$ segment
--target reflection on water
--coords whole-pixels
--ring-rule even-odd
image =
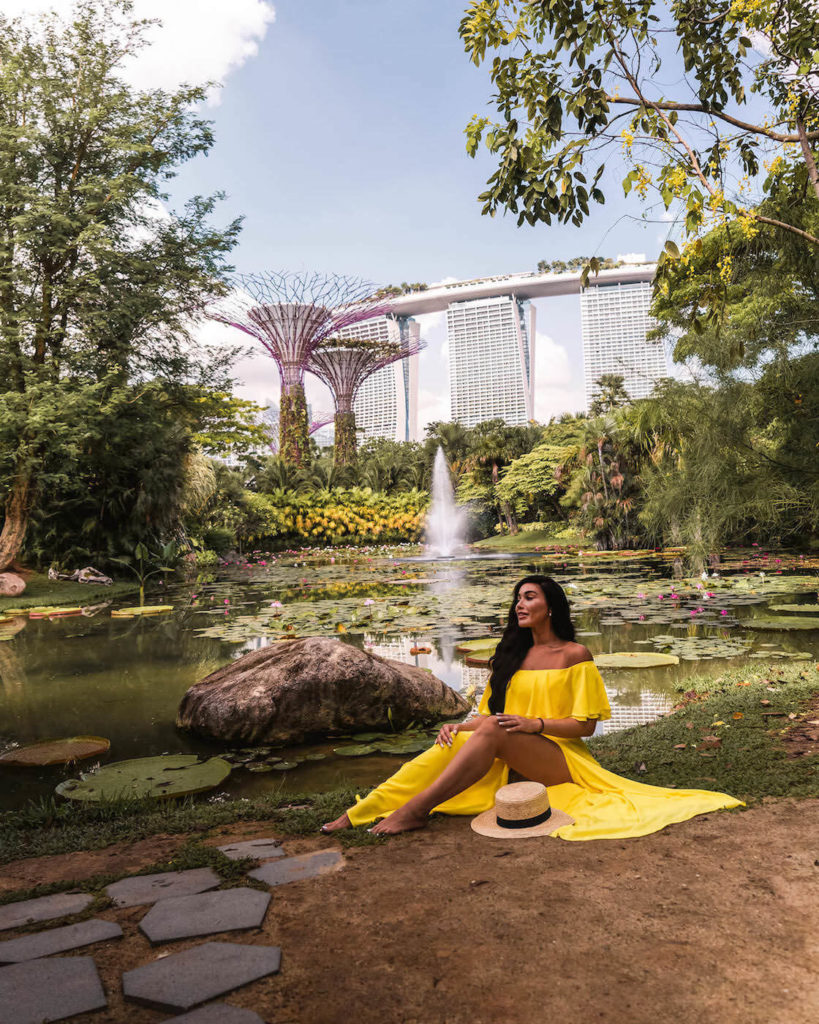
[[[671,570],[661,559],[637,559],[608,566],[567,563],[560,555],[526,555],[426,563],[356,554],[345,563],[299,563],[281,556],[275,564],[234,566],[166,589],[161,600],[174,604],[175,613],[154,618],[112,619],[108,613],[46,621],[21,617],[0,627],[0,703],[0,748],[55,736],[95,734],[111,739],[110,760],[177,752],[215,753],[222,747],[174,728],[177,705],[188,686],[247,650],[262,648],[283,634],[285,617],[270,614],[272,601],[283,601],[287,610],[305,610],[305,618],[294,629],[302,635],[336,635],[336,618],[327,602],[353,599],[360,617],[347,623],[343,639],[380,655],[426,668],[477,705],[486,683],[487,669],[466,666],[454,647],[462,638],[498,633],[506,618],[513,581],[535,570],[552,572],[567,584],[570,594],[599,595],[606,577],[635,582],[670,578]],[[731,668],[774,651],[819,653],[819,634],[754,633],[736,627],[729,631],[692,623],[687,609],[667,610],[665,621],[641,621],[632,597],[582,608],[575,616],[579,637],[594,653],[653,648],[637,646],[659,635],[744,638],[746,654],[709,661],[683,660],[676,667],[627,672],[603,672],[614,715],[600,730],[607,732],[652,720],[672,707],[677,687],[688,675]],[[233,796],[280,789],[284,792],[311,791],[345,783],[365,788],[394,771],[403,759],[382,754],[361,759],[335,756],[327,743],[276,751],[288,760],[309,754],[325,754],[324,760],[305,762],[291,772],[256,774],[235,770],[224,789]],[[17,807],[28,799],[49,793],[73,769],[3,769],[0,778],[0,807]],[[402,613],[412,620],[413,606],[423,606],[425,596],[449,603],[432,625],[400,631]],[[259,628],[237,638],[198,635],[216,622],[229,623],[264,612]],[[732,605],[732,616],[764,614],[753,591]],[[373,604],[397,609],[396,628],[379,627]],[[631,622],[616,618],[617,608],[635,611]],[[417,645],[430,648],[429,654],[410,654]],[[807,600],[804,590],[790,599]]]

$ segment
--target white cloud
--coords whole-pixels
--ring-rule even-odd
[[[569,351],[548,335],[537,332],[535,352],[535,384],[534,407],[535,420],[546,423],[553,416],[558,416],[566,411],[572,413],[585,409],[584,381],[583,376],[572,369]]]
[[[200,84],[209,81],[221,84],[235,70],[258,53],[259,44],[275,17],[275,8],[264,0],[134,0],[134,17],[162,20],[162,25],[151,28],[148,39],[152,44],[144,49],[124,71],[124,76],[134,86],[141,89],[155,87],[172,89],[183,83]],[[75,5],[69,0],[3,0],[3,14],[9,17],[36,15],[54,9],[62,18],[69,18]],[[212,103],[218,103],[218,91],[214,90],[209,98]]]

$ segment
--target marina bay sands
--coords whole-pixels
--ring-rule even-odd
[[[535,375],[536,309],[533,301],[578,294],[580,301],[586,404],[594,398],[597,382],[603,374],[618,374],[631,398],[644,398],[668,371],[663,346],[647,341],[651,287],[657,264],[635,257],[621,257],[614,268],[602,270],[583,287],[580,271],[511,274],[447,283],[393,297],[389,315],[371,318],[341,330],[344,337],[418,344],[421,328],[415,317],[444,312],[446,317],[451,418],[467,427],[497,417],[514,426],[534,419],[534,401],[538,382]],[[356,402],[356,420],[366,436],[411,440],[418,438],[418,359],[424,357],[416,353],[373,374],[362,386]]]

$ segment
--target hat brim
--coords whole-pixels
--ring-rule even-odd
[[[564,812],[554,808],[549,818],[539,825],[530,828],[514,829],[497,825],[497,811],[493,808],[474,818],[471,822],[472,830],[481,835],[494,838],[513,839],[520,839],[548,835],[565,825],[574,824],[574,819]]]

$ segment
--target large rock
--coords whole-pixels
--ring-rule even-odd
[[[0,573],[0,597],[16,597],[23,593],[26,587],[25,581],[19,576],[13,573]]]
[[[311,735],[391,727],[401,729],[413,722],[430,723],[467,713],[469,706],[461,696],[430,673],[420,668],[366,653],[349,644],[326,638],[308,638],[278,643],[243,656],[190,687],[180,703],[176,725],[210,736],[250,744],[265,742],[299,742]]]

